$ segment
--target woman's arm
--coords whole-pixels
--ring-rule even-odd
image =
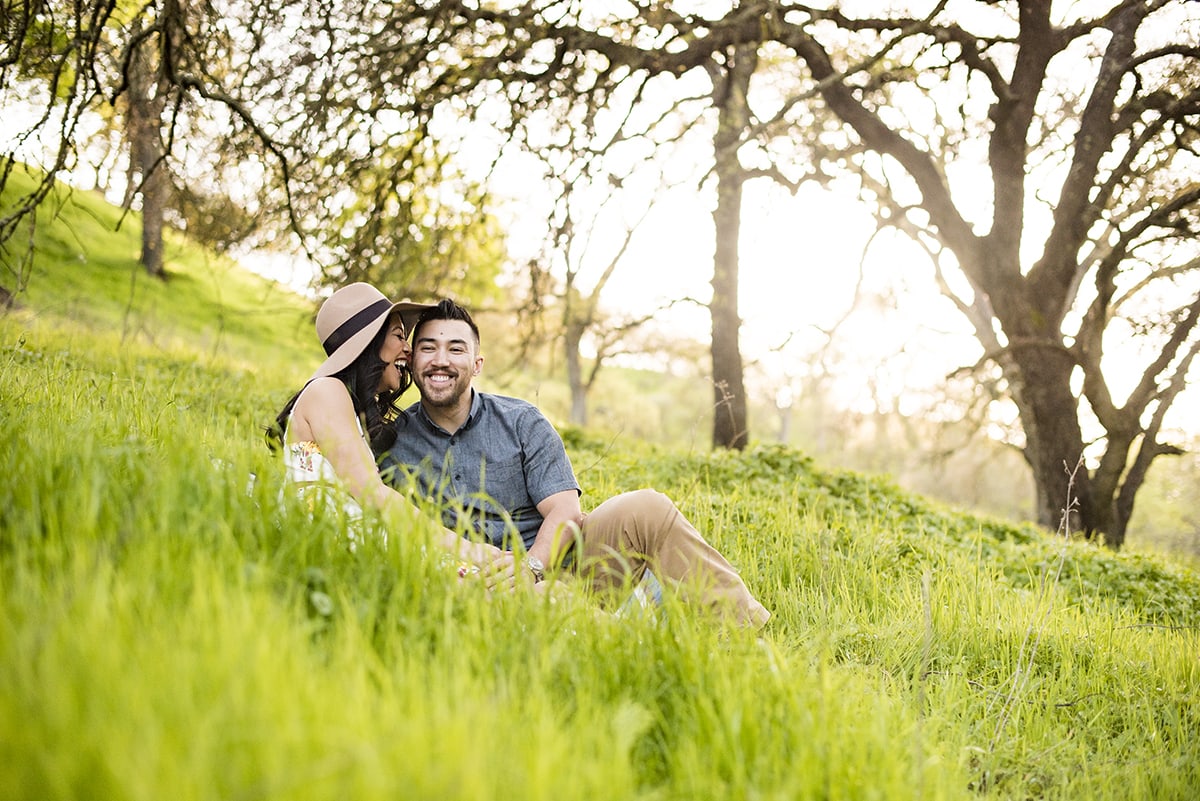
[[[312,381],[296,402],[289,425],[294,440],[312,440],[331,465],[347,491],[364,507],[371,506],[387,516],[406,521],[416,521],[421,513],[406,497],[383,482],[379,474],[374,457],[357,424],[352,400],[346,387],[336,378],[324,377]],[[491,544],[470,542],[449,529],[442,528],[438,544],[457,557],[480,566],[490,564],[504,553]]]
[[[293,410],[290,426],[293,440],[312,440],[332,466],[341,483],[360,504],[384,509],[392,502],[383,491],[387,489],[378,476],[370,450],[358,427],[350,394],[343,384],[335,378],[323,377],[312,381],[298,399]]]

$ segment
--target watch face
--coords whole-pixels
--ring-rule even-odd
[[[534,557],[526,557],[525,564],[533,574],[535,583],[538,583],[544,580],[544,567],[542,561]]]

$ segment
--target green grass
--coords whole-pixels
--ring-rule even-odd
[[[701,453],[604,440],[584,430],[564,432],[590,506],[617,491],[650,485],[668,492],[739,568],[775,617],[760,637],[715,629],[670,602],[663,620],[609,618],[583,594],[492,596],[450,577],[426,543],[432,528],[391,526],[389,539],[348,548],[346,521],[327,511],[309,511],[283,491],[280,466],[263,445],[260,430],[315,360],[315,345],[260,315],[214,339],[204,333],[200,279],[168,282],[153,317],[179,326],[170,336],[126,331],[106,312],[95,321],[32,284],[23,309],[0,320],[0,641],[0,797],[7,799],[731,799],[1191,799],[1200,786],[1200,577],[1181,564],[1146,556],[1114,554],[987,518],[957,514],[874,477],[827,469],[794,450],[759,445],[743,453]],[[70,283],[102,292],[104,270],[129,271],[87,261]],[[229,291],[221,279],[224,302],[237,309],[251,295]],[[181,296],[194,306],[195,322],[170,306]],[[254,361],[275,349],[302,357]],[[121,310],[96,294],[90,308]]]

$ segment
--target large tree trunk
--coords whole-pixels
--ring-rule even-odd
[[[742,450],[748,442],[748,421],[739,338],[737,242],[742,191],[740,177],[723,175],[718,168],[718,204],[714,216],[717,237],[710,311],[712,323],[712,342],[711,346],[714,396],[713,446]]]
[[[1018,346],[1011,350],[1005,373],[1010,378],[1026,441],[1024,455],[1032,470],[1036,489],[1036,512],[1038,524],[1056,530],[1065,521],[1071,533],[1091,532],[1095,524],[1088,471],[1080,462],[1084,445],[1078,418],[1078,402],[1070,383],[1075,361],[1060,345],[1048,342],[1043,345]]]
[[[714,211],[715,249],[710,310],[712,325],[712,358],[714,399],[713,446],[741,450],[748,444],[748,415],[739,340],[738,281],[740,220],[745,172],[738,157],[738,148],[751,120],[746,93],[757,62],[756,50],[752,47],[738,47],[731,50],[723,72],[714,67],[714,104],[718,110],[718,127],[714,139],[717,204]]]
[[[127,118],[130,158],[128,199],[134,191],[142,196],[142,265],[150,276],[165,278],[163,251],[164,208],[166,201],[166,169],[161,139],[162,90],[154,79],[155,72],[151,37],[137,48],[129,66],[127,100],[128,109]]]
[[[163,253],[164,208],[165,198],[163,169],[160,163],[144,177],[142,192],[142,213],[143,221],[141,262],[149,275],[159,278],[166,278]],[[157,161],[159,156],[150,157]]]
[[[569,420],[571,424],[584,427],[587,423],[587,389],[584,385],[582,374],[582,361],[580,353],[580,346],[583,330],[581,326],[568,322],[565,334],[565,355],[571,400],[571,404]]]

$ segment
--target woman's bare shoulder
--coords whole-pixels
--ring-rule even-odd
[[[319,377],[311,381],[305,386],[297,400],[297,404],[308,399],[325,400],[349,400],[349,392],[341,381],[332,377]]]
[[[326,417],[348,411],[353,418],[353,406],[349,392],[342,382],[333,377],[322,377],[313,380],[303,389],[293,408],[293,424],[297,429],[296,434],[303,434],[309,431],[315,418]]]

